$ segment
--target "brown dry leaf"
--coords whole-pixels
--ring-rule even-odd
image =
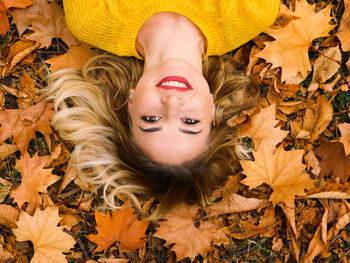
[[[76,171],[71,165],[71,161],[69,161],[66,168],[65,173],[58,191],[58,194],[62,194],[60,193],[66,188],[69,183],[78,177],[78,175]]]
[[[332,176],[335,180],[338,177],[342,183],[347,182],[350,174],[350,155],[348,156],[345,155],[343,144],[339,142],[330,142],[327,140],[323,139],[319,147],[315,151],[316,156],[321,158],[320,164],[321,170],[320,176],[323,177],[332,174]]]
[[[25,241],[29,240],[33,243],[34,251],[34,255],[30,262],[44,263],[51,262],[63,263],[61,262],[67,262],[62,252],[68,252],[72,248],[76,241],[68,234],[63,231],[64,226],[57,227],[58,223],[61,219],[58,214],[58,207],[49,207],[42,211],[38,207],[33,216],[31,216],[22,210],[20,214],[19,219],[16,223],[18,227],[17,229],[11,229],[17,238],[16,241]]]
[[[313,173],[315,175],[319,175],[320,171],[321,173],[321,168],[318,160],[314,153],[314,151],[310,150],[304,157],[305,162],[307,166],[307,169]]]
[[[69,159],[70,153],[63,143],[59,143],[59,144],[55,146],[55,148],[53,152],[51,152],[50,156],[45,166],[45,168],[52,168],[56,166],[60,165],[67,162]]]
[[[332,199],[350,199],[350,186],[344,185],[345,184],[333,183],[327,183],[326,185],[314,188],[309,190],[304,198],[313,198]]]
[[[35,135],[35,131],[39,131],[43,134],[48,134],[53,132],[50,126],[50,120],[54,114],[54,111],[51,110],[52,104],[42,101],[35,105],[24,109],[7,109],[0,113],[0,140],[4,141],[11,136],[13,136],[13,142],[15,142],[23,155],[28,148],[29,142]]]
[[[339,141],[343,144],[346,156],[350,154],[350,124],[348,123],[342,123],[344,124],[339,124],[338,127],[341,133],[341,138],[340,136]]]
[[[9,28],[9,24],[7,16],[7,12],[9,8],[25,8],[33,4],[34,3],[30,0],[0,0],[0,35],[4,35],[8,32]]]
[[[176,207],[169,212],[164,217],[167,221],[160,222],[160,226],[154,236],[166,240],[166,245],[174,243],[176,244],[171,248],[176,254],[177,261],[187,257],[194,259],[198,253],[205,256],[209,250],[210,245],[216,234],[206,229],[197,228],[194,223],[193,219],[199,207],[200,206],[191,206],[184,204],[177,207]]]
[[[238,131],[241,137],[249,136],[254,142],[255,149],[260,149],[258,148],[264,146],[269,147],[272,151],[278,143],[282,141],[284,137],[286,137],[289,131],[284,131],[279,128],[274,128],[279,121],[275,119],[275,104],[273,104],[263,109],[262,108],[260,112],[251,116],[251,126],[248,128],[244,126],[239,126]]]
[[[19,150],[17,145],[7,144],[3,144],[1,145],[0,146],[0,161],[5,159],[9,156],[15,152]]]
[[[327,236],[327,242],[328,242],[337,235],[339,231],[345,227],[349,222],[350,224],[350,203],[343,199],[342,204],[339,210],[338,215],[336,222],[329,230]]]
[[[9,205],[5,204],[0,204],[0,224],[4,226],[9,228],[13,228],[17,226],[16,225],[14,222],[18,220],[19,214],[19,212],[13,207]]]
[[[36,49],[39,47],[34,41],[24,40],[20,40],[16,42],[10,47],[10,49],[9,53],[6,59],[7,62],[5,67],[3,71],[3,74],[7,74],[22,60]]]
[[[212,205],[207,207],[204,209],[207,213],[208,217],[221,215],[224,214],[234,213],[253,210],[255,209],[262,208],[268,205],[269,204],[268,200],[262,200],[254,198],[246,198],[237,194],[232,194],[230,195],[224,196],[222,200]]]
[[[78,224],[78,223],[83,220],[78,216],[78,211],[75,209],[69,208],[64,205],[59,205],[59,214],[62,219],[60,222],[60,225],[64,225],[69,227],[69,229],[73,226]]]
[[[95,213],[96,225],[96,229],[99,234],[91,234],[86,237],[91,241],[99,245],[94,252],[106,250],[114,243],[119,239],[122,250],[131,250],[136,249],[142,247],[146,243],[145,236],[145,232],[149,224],[150,223],[142,220],[140,222],[134,214],[129,202],[126,202],[121,209],[112,211],[111,216],[108,212],[106,215],[103,215],[96,210]]]
[[[91,49],[93,47],[89,45],[84,43],[84,44],[78,46],[74,46],[68,50],[68,52],[63,55],[57,56],[55,56],[45,61],[51,65],[50,68],[51,73],[53,73],[59,70],[74,67],[72,68],[82,69],[86,62],[92,57],[96,54],[96,51]]]
[[[230,236],[236,239],[245,239],[262,234],[267,230],[265,226],[258,226],[253,224],[246,221],[239,221],[228,227],[226,227],[222,229],[226,235]]]
[[[322,234],[322,228],[321,224],[320,224],[315,233],[312,239],[309,244],[308,250],[304,258],[304,261],[302,262],[308,263],[312,263],[314,258],[323,251],[324,251],[325,247],[325,243],[323,241],[321,236]]]
[[[263,216],[261,217],[259,221],[259,225],[260,227],[264,227],[267,230],[259,235],[261,236],[259,237],[268,237],[270,238],[276,235],[276,231],[274,227],[277,221],[275,215],[275,208],[272,206],[270,206],[266,208],[266,209]]]
[[[321,54],[315,61],[313,67],[313,78],[311,82],[311,85],[315,83],[316,83],[320,84],[325,82],[329,79],[335,74],[336,74],[340,66],[341,61],[342,57],[341,52],[338,46],[334,47],[331,47],[325,50],[322,50]],[[328,90],[326,91],[330,92],[333,90]]]
[[[279,204],[279,205],[282,209],[285,216],[286,216],[289,227],[291,228],[294,234],[296,239],[298,239],[299,235],[297,229],[296,230],[295,212],[295,207],[290,207],[282,203]]]
[[[277,40],[270,42],[265,42],[266,46],[262,51],[257,54],[258,57],[264,58],[267,62],[271,62],[273,68],[282,67],[282,73],[281,80],[282,82],[300,73],[303,80],[311,69],[308,55],[308,51],[312,41],[316,38],[327,36],[329,31],[335,27],[329,24],[331,7],[330,5],[317,13],[315,13],[315,6],[309,5],[306,0],[297,1],[295,12],[292,12],[281,3],[280,11],[289,15],[298,17],[298,19],[293,19],[285,27],[278,29],[271,28],[265,31],[268,34],[275,38]]]
[[[333,117],[333,109],[330,101],[328,101],[326,97],[322,95],[317,97],[316,103],[315,103],[310,107],[306,109],[305,114],[303,120],[303,126],[301,132],[300,130],[296,137],[298,139],[310,139],[312,143],[317,139],[320,134],[327,128]]]
[[[294,207],[294,201],[295,195],[305,195],[304,190],[313,187],[313,180],[311,180],[305,170],[306,165],[302,164],[303,150],[297,150],[285,151],[281,145],[273,155],[267,147],[260,147],[259,150],[253,153],[255,161],[244,160],[240,162],[243,168],[243,172],[247,177],[241,181],[243,184],[248,185],[250,190],[264,183],[270,185],[273,191],[272,195],[270,196],[270,200],[275,205],[281,202],[285,203],[288,207]]]
[[[17,160],[16,164],[16,168],[21,172],[22,176],[22,180],[21,185],[12,191],[11,196],[20,208],[26,202],[36,204],[41,204],[41,198],[38,192],[47,193],[47,187],[60,179],[60,177],[55,175],[51,174],[52,169],[42,169],[47,161],[48,156],[43,156],[39,157],[36,152],[33,158],[30,158],[28,152],[27,154],[22,155],[20,160]]]
[[[344,51],[345,52],[350,51],[350,0],[344,0],[344,12],[342,18],[340,22],[340,27],[339,25],[337,36],[341,42],[343,52]]]
[[[30,30],[35,31],[26,38],[40,43],[41,48],[42,47],[48,48],[51,44],[52,38],[61,38],[69,47],[73,45],[78,45],[77,39],[73,35],[70,31],[66,23],[63,10],[56,2],[57,1],[52,1],[50,4],[45,1],[41,1],[41,7],[43,8],[43,12],[39,13],[35,16],[30,17],[30,21],[31,25]]]

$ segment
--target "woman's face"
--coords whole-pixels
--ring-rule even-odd
[[[179,164],[194,159],[204,152],[208,144],[208,140],[214,116],[215,108],[210,90],[207,82],[200,72],[183,60],[179,59],[170,59],[144,72],[135,89],[130,89],[130,99],[128,103],[128,108],[131,119],[131,130],[133,139],[137,146],[154,161],[169,164]]]

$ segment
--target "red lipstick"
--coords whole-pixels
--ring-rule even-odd
[[[156,85],[156,87],[169,90],[172,89],[183,92],[186,91],[193,90],[193,89],[189,82],[184,78],[180,76],[167,76],[159,81]],[[170,85],[164,85],[165,82],[170,82],[173,81],[179,82],[186,85],[186,87],[181,87]]]

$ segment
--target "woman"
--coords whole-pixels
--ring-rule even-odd
[[[103,196],[108,206],[117,208],[115,196],[119,194],[128,195],[140,209],[135,193],[157,198],[160,203],[152,215],[156,219],[180,201],[197,202],[204,206],[209,203],[210,191],[225,179],[237,167],[236,155],[242,158],[246,157],[232,128],[225,126],[226,120],[250,106],[247,90],[253,86],[249,79],[241,74],[228,56],[208,58],[208,56],[221,55],[245,43],[272,24],[278,13],[279,0],[235,0],[225,1],[203,0],[148,0],[144,1],[128,0],[63,0],[67,22],[72,32],[82,40],[118,56],[107,54],[92,59],[85,67],[82,73],[72,70],[66,70],[52,76],[47,91],[48,98],[54,99],[56,114],[51,123],[60,134],[62,138],[77,145],[71,156],[75,166],[86,179],[104,187]]]

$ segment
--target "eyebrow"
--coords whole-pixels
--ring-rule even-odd
[[[140,129],[144,132],[149,132],[147,133],[156,132],[162,130],[160,127],[156,127],[145,129],[139,126]],[[198,134],[202,132],[202,130],[198,131],[198,132],[186,129],[179,128],[180,131],[186,134],[194,135]]]

